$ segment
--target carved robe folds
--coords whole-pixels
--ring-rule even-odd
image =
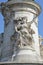
[[[25,17],[20,17],[22,18],[18,18],[15,20],[14,21],[15,32],[14,33],[11,37],[11,39],[15,41],[14,47],[18,48],[16,46],[20,47],[29,46],[27,45],[31,46],[33,42],[32,35],[33,33],[34,35],[34,32],[31,28],[31,24],[29,25],[28,26],[29,22],[27,22],[27,18]]]

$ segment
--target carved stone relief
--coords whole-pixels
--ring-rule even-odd
[[[7,26],[8,23],[12,20],[13,20],[14,15],[15,17],[15,12],[7,10],[7,11],[4,12],[5,17],[4,15],[5,26]]]
[[[36,33],[31,29],[31,25],[28,21],[27,23],[27,18],[25,17],[21,17],[14,20],[15,33],[11,36],[11,40],[14,40],[15,44],[13,45],[17,48],[16,46],[21,47],[27,46],[30,45],[31,46],[33,41],[32,36],[32,35]]]
[[[1,7],[2,15],[4,16],[5,26],[7,26],[7,25],[11,20],[13,17],[14,15],[15,17],[15,12],[10,9],[5,3],[1,3]]]

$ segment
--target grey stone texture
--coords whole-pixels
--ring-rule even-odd
[[[40,9],[39,5],[37,5],[37,4],[33,2],[33,0],[30,1],[30,0],[25,1],[27,0],[22,1],[24,0],[14,0],[10,1],[10,0],[8,2],[4,3],[1,4],[1,10],[2,14],[4,17],[5,24],[4,25],[4,34],[0,34],[0,62],[6,62],[7,60],[7,62],[22,63],[39,63],[41,59],[40,58],[40,50],[39,45],[38,30],[37,26],[38,24],[37,23],[38,19],[37,21],[37,16],[38,16],[41,10]],[[13,64],[7,64],[10,65],[15,65]],[[19,5],[18,3],[19,1]]]

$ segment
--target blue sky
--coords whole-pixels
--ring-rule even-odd
[[[42,9],[42,11],[40,15],[39,14],[39,18],[38,23],[39,23],[38,26],[38,30],[39,34],[43,37],[43,0],[35,0],[39,5],[40,3],[40,5]],[[3,17],[0,12],[0,32],[1,34],[4,30],[4,22]],[[6,2],[8,0],[0,0],[0,2]]]

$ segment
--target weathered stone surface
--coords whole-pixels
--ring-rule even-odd
[[[3,43],[1,47],[0,48],[3,48],[1,49],[0,50],[0,59],[1,57],[0,61],[3,62],[8,61],[18,63],[37,63],[38,62],[39,64],[40,60],[40,50],[39,45],[38,30],[37,26],[38,22],[37,24],[38,19],[37,15],[38,16],[40,12],[40,7],[36,4],[34,2],[32,3],[33,0],[31,0],[31,2],[30,0],[27,2],[29,2],[30,1],[30,4],[29,3],[28,4],[26,3],[24,3],[24,1],[26,2],[26,0],[23,0],[25,1],[22,0],[20,0],[20,3],[19,0],[12,0],[14,1],[9,1],[6,3],[2,3],[1,6],[2,15],[4,16],[5,25],[4,32],[4,37],[2,37],[3,39]],[[33,6],[31,5],[34,4]],[[19,2],[19,4],[17,3]]]

